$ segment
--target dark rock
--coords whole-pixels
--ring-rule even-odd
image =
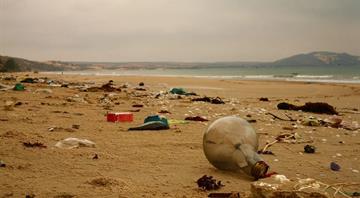
[[[315,153],[316,147],[312,145],[307,145],[305,146],[304,147],[304,152],[307,153]]]
[[[341,167],[339,166],[341,165],[336,164],[338,163],[332,162],[330,164],[330,169],[334,171],[339,171]]]
[[[258,100],[260,101],[269,102],[269,99],[265,97],[262,97]]]
[[[189,116],[191,117],[186,117],[185,120],[195,121],[199,121],[204,122],[205,121],[209,121],[209,120],[205,118],[200,116],[195,116],[193,117]]]

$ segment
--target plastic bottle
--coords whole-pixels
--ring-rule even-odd
[[[257,153],[258,145],[258,136],[250,124],[245,120],[239,117],[233,116],[227,116],[214,121],[208,128],[204,134],[203,139],[203,149],[206,157],[212,165],[219,169],[236,171],[241,169],[247,174],[257,179],[264,177],[269,167],[261,158]]]

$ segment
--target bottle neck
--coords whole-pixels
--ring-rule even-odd
[[[263,178],[266,174],[269,168],[269,166],[263,161],[259,161],[255,163],[251,168],[251,172],[250,172],[253,177],[257,180],[260,178]]]

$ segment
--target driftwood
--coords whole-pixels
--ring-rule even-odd
[[[296,121],[298,120],[294,119],[288,115],[286,114],[284,115],[288,117],[288,119],[285,119],[278,116],[272,113],[268,112],[267,111],[266,115],[269,115],[273,116],[274,119],[278,119],[284,121]]]

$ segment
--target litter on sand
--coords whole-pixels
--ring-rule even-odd
[[[113,86],[113,82],[111,79],[108,83],[104,84],[100,87],[91,87],[84,89],[84,91],[93,92],[103,91],[108,92],[116,92],[116,91],[120,92],[121,90],[121,88],[117,88]]]
[[[257,153],[258,145],[258,137],[255,131],[247,121],[237,116],[228,116],[216,120],[211,124],[205,132],[203,138],[203,148],[205,156],[212,165],[221,170],[237,171],[241,170],[256,180],[265,176],[269,168],[269,167],[263,160],[261,156]]]
[[[314,102],[308,102],[304,104],[306,105],[299,106],[284,102],[277,104],[277,108],[283,110],[300,110],[306,112],[310,112],[324,114],[337,115],[338,113],[333,106],[329,105],[328,103],[318,102],[312,103]]]
[[[193,95],[193,96],[198,94],[192,92],[188,92],[186,91],[182,88],[172,88],[169,92],[172,94],[183,95],[188,96]]]
[[[17,83],[17,85],[16,83],[13,89],[13,90],[18,91],[24,91],[25,90],[25,86],[23,84],[19,83]]]
[[[66,149],[70,149],[82,147],[95,147],[95,143],[89,140],[85,139],[82,139],[70,137],[56,143],[55,146],[56,147]]]
[[[36,148],[47,148],[47,146],[40,142],[32,142],[34,143],[30,142],[23,142],[23,144],[25,147]]]
[[[164,116],[154,115],[153,116],[149,116],[144,120],[144,124],[141,125],[136,127],[132,127],[128,129],[129,131],[144,130],[164,130],[169,129],[169,125],[168,121]]]
[[[203,175],[205,176],[203,176],[197,180],[197,184],[200,189],[205,190],[216,190],[224,186],[221,182],[222,181],[217,181],[211,176]]]
[[[225,102],[219,97],[212,98],[214,97],[210,97],[204,96],[206,97],[198,98],[194,98],[190,101],[198,101],[207,102],[213,104],[225,104]]]
[[[350,123],[345,121],[340,117],[335,115],[325,119],[321,119],[316,117],[311,116],[304,118],[301,122],[302,125],[307,126],[319,126],[335,128],[342,128],[348,130],[354,131],[360,128],[359,124],[355,121]]]
[[[316,147],[312,145],[308,145],[304,146],[304,152],[307,153],[315,153],[316,149]]]
[[[290,180],[283,176],[274,176],[255,182],[251,183],[251,192],[252,198],[273,198],[277,197],[298,198],[319,198],[342,197],[348,197],[350,198],[353,192],[348,192],[347,188],[356,186],[360,186],[360,183],[350,183],[328,184],[311,178],[299,179],[300,178]]]
[[[188,117],[186,117],[185,120],[194,121],[199,121],[201,122],[210,121],[204,117],[200,116],[192,116],[194,117],[190,116]]]

